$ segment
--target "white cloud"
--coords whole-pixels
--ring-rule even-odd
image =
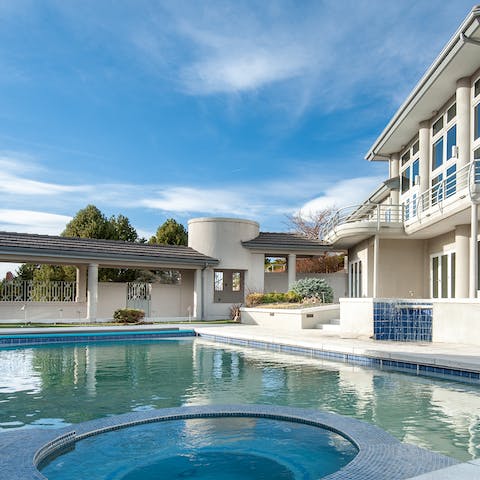
[[[157,209],[168,212],[197,213],[207,212],[211,214],[222,214],[243,215],[251,211],[247,206],[245,196],[233,189],[203,189],[191,187],[171,187],[166,188],[159,192],[151,198],[141,200],[140,204],[147,207]]]
[[[340,208],[361,203],[367,199],[368,197],[379,185],[383,179],[382,177],[359,177],[340,181],[331,187],[327,188],[322,195],[311,200],[305,203],[299,210],[303,215],[308,216],[318,211],[331,207]]]
[[[66,225],[72,218],[69,216],[30,210],[0,209],[0,230],[27,233],[58,235],[63,231]]]

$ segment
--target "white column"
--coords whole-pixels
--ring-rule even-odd
[[[430,123],[428,120],[420,122],[419,127],[419,168],[420,184],[419,186],[421,194],[428,190],[430,186]]]
[[[193,310],[193,315],[194,319],[199,320],[203,320],[203,269],[196,269],[194,273],[194,294],[193,303],[194,301]]]
[[[87,280],[87,265],[80,265],[76,267],[76,297],[75,302],[86,302]]]
[[[478,270],[478,245],[477,241],[478,233],[478,204],[472,203],[471,210],[471,225],[470,248],[470,275],[469,298],[476,298],[477,296],[478,284],[477,286]]]
[[[471,93],[470,78],[462,78],[457,81],[456,95],[457,127],[457,143],[458,149],[457,170],[470,162],[470,137],[471,133],[470,126],[470,120],[471,102],[470,97]],[[446,153],[450,156],[450,151]]]
[[[390,178],[394,178],[399,176],[400,172],[399,166],[400,162],[400,153],[393,153],[390,158]],[[399,198],[399,190],[391,190],[391,204],[398,205],[400,201]]]
[[[455,298],[469,298],[469,251],[470,229],[470,225],[458,225],[455,229],[455,251],[456,255],[455,260]]]
[[[288,289],[290,289],[292,285],[296,280],[296,254],[289,254],[288,257],[287,274],[288,272]]]
[[[379,239],[378,235],[374,235],[374,245],[373,278],[373,298],[377,298],[378,296],[378,281],[379,259]]]
[[[87,303],[87,319],[91,321],[95,321],[97,315],[98,293],[98,264],[88,264],[88,280]]]

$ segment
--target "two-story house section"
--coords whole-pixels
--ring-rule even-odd
[[[479,287],[478,205],[480,201],[480,6],[475,6],[457,31],[393,117],[367,153],[366,160],[389,162],[389,177],[364,203],[337,211],[320,236],[335,249],[348,249],[349,297],[390,298],[477,298]]]

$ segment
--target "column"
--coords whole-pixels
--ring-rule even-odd
[[[98,293],[98,264],[88,264],[88,279],[87,302],[87,319],[91,321],[95,321],[97,315]]]
[[[455,298],[469,298],[469,252],[470,230],[470,225],[458,225],[455,228],[455,292]]]
[[[462,78],[457,81],[456,95],[457,139],[458,152],[457,167],[457,171],[462,167],[468,164],[471,156],[470,151],[471,147],[470,142],[470,122],[471,102],[470,98],[471,92],[471,83],[469,78]]]
[[[87,280],[87,265],[77,265],[76,268],[76,297],[75,302],[86,302]]]
[[[472,202],[471,209],[471,225],[470,248],[470,267],[469,298],[477,298],[478,282],[478,243],[477,239],[478,235],[478,204]]]
[[[193,308],[193,315],[194,319],[199,320],[203,320],[203,269],[196,269],[194,273],[194,288],[193,303],[194,301]]]
[[[394,178],[399,176],[400,172],[399,165],[400,167],[400,153],[393,153],[390,158],[390,178]],[[398,205],[400,201],[399,194],[399,189],[395,190],[392,190],[390,196],[391,194],[391,204]]]
[[[377,298],[378,296],[378,284],[379,262],[379,236],[375,234],[374,239],[374,250],[373,255],[374,253],[373,264],[373,298]]]
[[[288,289],[290,289],[292,285],[296,280],[296,254],[289,254],[288,257],[288,264],[287,268],[288,278]]]
[[[419,184],[420,194],[421,194],[428,190],[430,186],[430,121],[426,120],[419,123],[419,166],[420,186]]]

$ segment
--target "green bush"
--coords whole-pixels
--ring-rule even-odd
[[[283,303],[293,303],[301,301],[302,297],[291,291],[285,293],[281,293],[273,292],[264,294],[260,293],[251,293],[247,295],[246,300],[246,307],[254,307],[260,304]]]
[[[291,290],[298,295],[303,299],[314,298],[318,299],[325,303],[333,303],[333,290],[324,279],[318,278],[306,278],[297,281],[293,283]]]
[[[139,323],[145,316],[145,311],[137,309],[132,309],[122,308],[124,309],[119,309],[114,312],[113,317],[114,320],[120,323],[125,323],[130,324]]]

